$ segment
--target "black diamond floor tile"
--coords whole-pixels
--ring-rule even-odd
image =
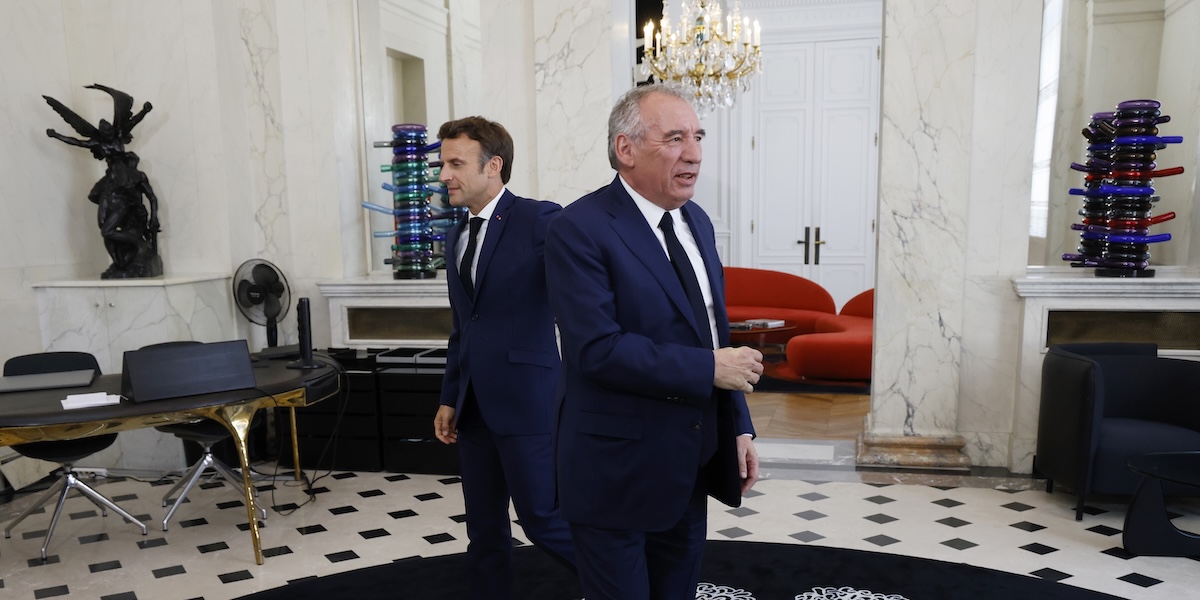
[[[390,535],[388,531],[384,529],[371,529],[373,530],[363,531],[358,534],[365,539],[373,539]]]
[[[289,555],[293,553],[289,546],[281,546],[280,547],[263,549],[263,554],[264,558],[269,558],[287,555]]]
[[[901,541],[885,535],[878,535],[864,538],[864,541],[883,547],[897,543]]]
[[[970,522],[954,517],[950,517],[942,519],[935,521],[940,524],[955,528],[961,527],[970,524]]]
[[[1139,574],[1135,572],[1116,578],[1122,581],[1144,588],[1148,588],[1162,583],[1162,581],[1154,578]]]
[[[94,573],[118,569],[121,569],[121,561],[113,560],[92,564],[88,566],[90,572]]]
[[[39,599],[65,596],[70,593],[68,586],[64,585],[63,585],[35,590],[34,595],[34,599]]]
[[[244,570],[217,575],[220,581],[225,584],[253,579],[252,574],[248,571]]]
[[[736,517],[744,517],[758,514],[759,512],[745,506],[744,506],[733,509],[727,510],[726,513]]]
[[[380,496],[385,495],[384,491],[376,489],[359,492],[359,495],[364,498]]]
[[[1073,576],[1050,568],[1043,568],[1030,573],[1030,575],[1054,582],[1058,582]]]
[[[352,506],[342,506],[329,509],[329,512],[335,515],[340,515],[353,513],[358,512],[358,509]]]
[[[810,521],[826,517],[826,515],[816,511],[808,510],[810,511],[804,511],[799,513],[795,513],[795,516],[805,519]]]
[[[1104,525],[1099,525],[1087,528],[1088,531],[1107,536],[1113,536],[1122,533],[1122,530]]]
[[[898,520],[897,518],[884,514],[875,514],[863,518],[867,520],[880,524],[885,524],[893,522]]]
[[[959,538],[956,538],[944,541],[940,544],[959,550],[964,550],[976,547],[978,544]]]
[[[445,533],[441,533],[433,535],[425,536],[424,535],[424,539],[431,544],[437,544],[452,541],[455,539],[452,535]]]
[[[186,571],[183,566],[177,565],[175,566],[167,567],[153,570],[152,573],[155,578],[159,579],[167,577],[181,575],[187,572]]]
[[[825,536],[809,531],[805,531],[792,534],[789,537],[805,543],[810,543],[818,540],[825,539]]]
[[[1002,508],[1006,508],[1013,511],[1022,512],[1031,510],[1035,507],[1022,503],[1018,502],[1013,502],[1006,504],[1002,505]]]
[[[352,551],[349,550],[335,553],[327,554],[326,557],[331,563],[338,563],[359,558],[359,555]]]
[[[198,546],[199,553],[205,554],[229,549],[229,545],[224,541]]]
[[[896,501],[894,499],[879,495],[865,498],[866,501],[881,505],[889,503]]]
[[[719,534],[732,539],[736,539],[750,534],[750,532],[738,527],[737,527],[716,531]]]
[[[1019,547],[1022,549],[1040,555],[1045,555],[1059,551],[1057,549],[1040,543],[1033,543]]]
[[[1026,521],[1022,521],[1011,525],[1012,527],[1023,530],[1029,532],[1036,532],[1045,529],[1044,526]]]
[[[413,496],[418,500],[423,501],[421,502],[439,499],[443,498],[443,496],[437,493],[426,493]]]
[[[308,526],[300,527],[296,529],[301,535],[308,535],[318,533],[326,532],[328,530],[322,525],[318,524]]]
[[[963,503],[949,498],[939,499],[940,500],[933,501],[933,503],[947,508],[952,508],[964,505]]]
[[[1129,552],[1122,547],[1111,547],[1100,552],[1103,554],[1125,560],[1135,558],[1135,555]]]
[[[815,492],[812,492],[800,495],[799,497],[813,502],[826,499],[828,498],[828,496]]]

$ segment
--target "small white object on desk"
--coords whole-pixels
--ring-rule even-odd
[[[785,320],[770,319],[754,319],[747,321],[755,328],[768,328],[785,327]]]
[[[76,394],[67,395],[65,399],[61,401],[63,408],[67,410],[100,406],[119,404],[121,399],[119,395],[102,392],[94,392],[96,393]]]

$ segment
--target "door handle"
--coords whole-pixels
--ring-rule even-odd
[[[803,264],[809,264],[810,236],[810,227],[806,226],[804,229],[804,240],[797,240],[797,244],[804,245],[804,260]]]
[[[820,246],[826,243],[826,241],[821,239],[821,228],[817,226],[815,234],[816,239],[813,243],[814,247],[814,265],[820,265]]]

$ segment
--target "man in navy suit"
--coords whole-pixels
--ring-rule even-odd
[[[706,494],[734,507],[758,477],[758,457],[751,440],[754,433],[744,396],[762,374],[761,353],[751,348],[729,348],[723,276],[710,219],[691,199],[699,171],[704,130],[686,97],[671,88],[654,85],[635,88],[619,100],[609,117],[609,161],[618,174],[611,184],[568,205],[551,224],[546,241],[547,280],[561,338],[565,381],[557,433],[557,486],[562,516],[570,523],[581,585],[587,600],[694,599],[706,530]]]
[[[556,203],[519,198],[505,188],[512,170],[513,140],[503,126],[477,116],[446,122],[440,129],[442,167],[439,180],[447,187],[450,205],[469,208],[470,219],[447,233],[445,252],[448,289],[453,318],[439,411],[434,419],[435,436],[445,444],[458,444],[469,541],[467,553],[471,568],[471,599],[504,599],[512,597],[510,497],[529,540],[573,569],[573,549],[568,528],[555,507],[551,431],[561,366],[545,281],[544,242],[548,223],[562,210]]]

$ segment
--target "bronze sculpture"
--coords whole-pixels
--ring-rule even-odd
[[[104,91],[112,97],[114,105],[113,121],[100,120],[98,126],[94,126],[55,99],[44,95],[46,101],[83,139],[64,136],[51,129],[45,130],[48,136],[68,144],[89,149],[96,159],[106,161],[106,173],[89,192],[88,199],[98,205],[97,219],[106,249],[113,263],[101,274],[101,279],[115,279],[152,277],[162,275],[162,262],[157,250],[157,235],[160,231],[158,216],[158,202],[147,176],[138,169],[139,158],[135,153],[126,151],[125,147],[132,139],[131,131],[153,107],[148,101],[137,114],[132,114],[133,98],[124,92],[98,84],[84,87]],[[143,203],[142,195],[149,201],[149,211]]]

